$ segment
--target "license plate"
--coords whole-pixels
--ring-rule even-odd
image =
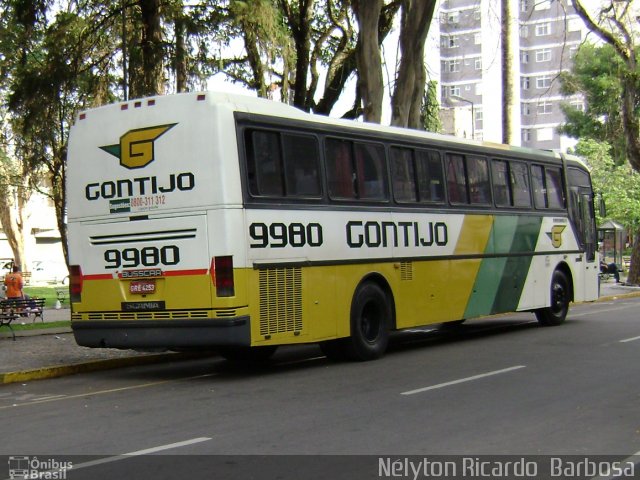
[[[156,288],[156,284],[155,280],[142,280],[138,281],[132,281],[129,285],[129,290],[131,294],[151,294],[155,292]]]

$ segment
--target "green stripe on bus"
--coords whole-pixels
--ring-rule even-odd
[[[465,318],[471,318],[507,310],[512,311],[516,309],[519,303],[525,281],[528,274],[532,257],[529,255],[520,257],[497,257],[487,258],[483,260],[477,275],[474,286],[465,311]],[[542,221],[539,217],[495,216],[490,240],[484,254],[491,255],[504,255],[534,251]]]
[[[495,300],[493,304],[492,313],[503,311],[515,311],[519,305],[522,292],[529,272],[532,259],[532,255],[526,255],[524,256],[517,256],[508,258],[504,268],[503,273]],[[521,253],[534,252],[542,223],[542,217],[518,217],[516,232],[511,246],[510,253]]]
[[[471,318],[491,313],[505,267],[506,257],[501,258],[486,258],[481,264],[465,313],[465,318]],[[517,216],[495,216],[490,238],[485,253],[491,255],[498,253],[506,253],[510,252],[517,227]]]

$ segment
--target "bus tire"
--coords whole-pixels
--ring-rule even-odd
[[[555,270],[552,279],[550,289],[550,306],[535,310],[536,317],[539,323],[544,326],[556,326],[562,324],[565,320],[569,310],[570,296],[570,287],[566,274],[559,270]]]
[[[345,339],[345,352],[350,360],[367,361],[379,358],[385,353],[389,339],[389,332],[392,316],[392,309],[388,297],[378,284],[371,282],[365,282],[359,286],[354,295],[351,308],[351,336]]]
[[[277,346],[259,346],[255,347],[239,346],[224,346],[217,349],[220,355],[227,360],[232,362],[253,363],[257,363],[264,362],[270,359],[277,350]]]

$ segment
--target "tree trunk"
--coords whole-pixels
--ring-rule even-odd
[[[298,11],[298,15],[294,16],[289,10],[289,22],[295,43],[296,57],[294,94],[294,105],[299,108],[307,112],[311,110],[311,103],[313,99],[309,97],[307,87],[309,68],[311,45],[311,28],[313,17],[313,8],[314,0],[299,0]]]
[[[424,45],[436,4],[436,0],[403,0],[402,11],[400,37],[401,60],[395,89],[392,99],[392,113],[391,124],[396,126],[420,129],[420,122],[421,104],[425,89],[426,77],[424,63]]]
[[[139,4],[141,9],[142,25],[142,38],[141,42],[142,58],[142,64],[144,80],[143,91],[139,92],[144,96],[158,95],[163,93],[163,64],[164,56],[162,38],[162,31],[160,19],[160,0],[140,0]]]
[[[358,20],[359,31],[356,55],[358,70],[358,87],[363,103],[364,120],[368,122],[380,123],[382,116],[382,102],[384,94],[384,87],[381,56],[378,38],[378,24],[384,0],[368,0],[364,2],[354,0],[352,6]]]
[[[634,285],[640,285],[640,227],[636,232],[635,232],[630,262],[630,265],[627,277],[627,283]]]
[[[11,189],[2,189],[0,192],[0,224],[3,230],[13,254],[13,259],[16,265],[20,266],[23,271],[25,270],[24,243],[24,235],[22,229],[22,210],[20,205],[16,205],[13,200],[14,196]]]
[[[174,21],[175,31],[175,53],[174,68],[176,79],[176,93],[187,92],[187,54],[185,40],[186,32],[184,16],[181,9],[177,13]]]
[[[506,144],[513,144],[511,117],[512,113],[513,93],[513,79],[512,75],[513,65],[513,59],[511,49],[511,32],[512,28],[510,0],[501,0],[501,33],[502,49],[501,48],[502,59],[502,142]]]

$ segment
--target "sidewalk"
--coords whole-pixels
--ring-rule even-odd
[[[134,365],[192,358],[192,355],[177,353],[149,353],[130,350],[86,348],[77,345],[70,328],[55,328],[21,331],[15,330],[16,341],[12,341],[12,334],[6,326],[0,329],[0,384],[19,382],[62,376],[76,373]],[[45,323],[70,319],[70,309],[46,309],[44,313]],[[12,325],[20,324],[19,320]]]
[[[11,334],[8,328],[4,327],[0,330],[0,384],[19,382],[62,376],[76,373],[148,363],[152,363],[193,358],[195,355],[179,353],[146,353],[129,350],[85,348],[77,345],[70,328],[56,328],[26,331],[16,331],[16,341],[11,341]],[[640,295],[640,287],[617,284],[612,279],[601,284],[600,300],[612,300],[619,297]],[[70,319],[70,309],[46,309],[44,316],[45,321],[50,322]]]

